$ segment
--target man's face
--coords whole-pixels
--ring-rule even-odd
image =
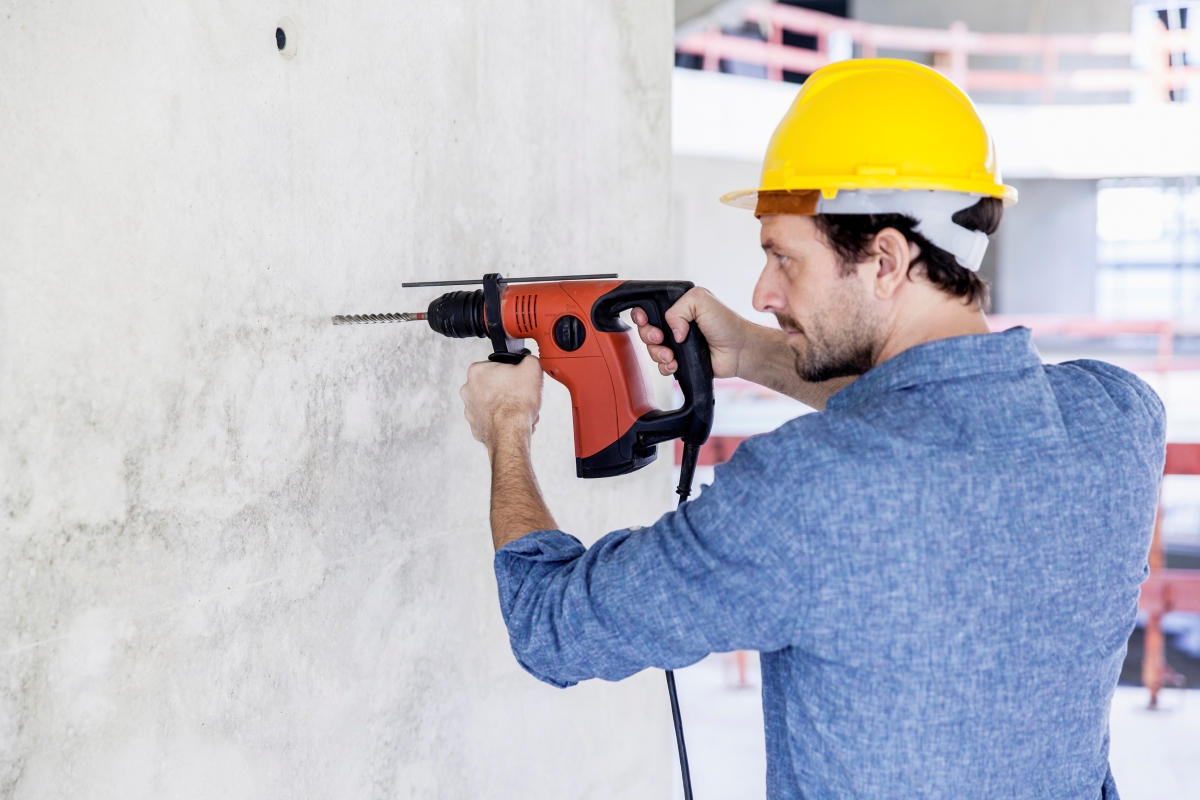
[[[754,306],[757,310],[774,314],[796,354],[796,371],[804,381],[817,382],[843,376],[860,375],[872,367],[883,337],[884,323],[869,282],[865,280],[861,269],[846,275],[836,253],[828,246],[811,218],[797,215],[769,215],[761,217],[761,243],[768,260],[754,291]]]

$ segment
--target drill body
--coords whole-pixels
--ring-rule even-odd
[[[434,331],[455,338],[490,338],[496,350],[490,358],[515,364],[529,351],[523,349],[523,339],[535,339],[543,372],[567,387],[571,395],[577,475],[583,478],[608,477],[638,470],[656,459],[656,444],[678,438],[697,447],[707,439],[713,420],[712,369],[706,342],[694,323],[685,342],[673,346],[680,367],[676,374],[686,399],[682,408],[663,412],[654,406],[637,360],[637,349],[619,313],[634,306],[644,308],[651,323],[665,330],[663,315],[693,284],[676,281],[569,280],[506,284],[499,275],[488,275],[481,290],[449,292],[430,302],[425,318]]]

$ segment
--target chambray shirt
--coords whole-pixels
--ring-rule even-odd
[[[830,399],[826,408],[743,443],[701,496],[645,528],[614,531],[589,548],[561,531],[537,531],[500,549],[495,560],[501,607],[517,660],[536,677],[560,687],[593,677],[616,681],[648,667],[682,668],[712,652],[760,650],[769,798],[1116,798],[1107,760],[1109,707],[1137,610],[1164,461],[1164,408],[1155,393],[1133,374],[1098,361],[1043,366],[1025,328],[1000,333],[939,340],[907,350],[871,370]]]

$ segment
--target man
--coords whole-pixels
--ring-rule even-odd
[[[761,189],[722,198],[757,210],[767,262],[754,292],[754,307],[777,316],[780,331],[750,324],[700,288],[689,292],[666,317],[676,342],[694,319],[710,343],[715,374],[755,381],[823,409],[742,444],[701,496],[647,528],[612,532],[589,549],[556,528],[530,469],[529,438],[540,407],[541,372],[531,358],[517,366],[473,364],[463,395],[472,432],[487,446],[493,468],[492,521],[500,599],[515,655],[531,674],[560,687],[593,677],[618,680],[647,667],[681,668],[715,651],[761,650],[770,798],[929,797],[1116,798],[1107,762],[1108,709],[1136,613],[1164,459],[1164,411],[1156,395],[1133,374],[1097,361],[1043,367],[1025,328],[990,334],[983,312],[987,290],[974,271],[1013,191],[999,181],[986,132],[965,95],[934,71],[904,61],[866,60],[837,63],[812,75],[770,142]],[[640,334],[665,375],[676,367],[667,337],[635,312]]]

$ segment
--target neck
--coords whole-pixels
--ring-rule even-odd
[[[966,304],[959,298],[952,297],[933,287],[909,284],[915,290],[900,303],[900,307],[886,328],[887,334],[874,363],[877,365],[912,347],[929,342],[954,337],[990,333],[986,318],[981,308],[975,304]]]

